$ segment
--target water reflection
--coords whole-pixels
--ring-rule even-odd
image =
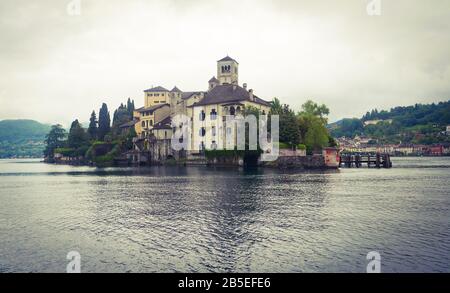
[[[83,271],[90,272],[332,272],[340,271],[363,272],[366,265],[365,254],[373,249],[382,252],[385,272],[449,271],[450,225],[448,220],[450,197],[447,185],[450,175],[447,171],[450,160],[428,161],[406,159],[395,162],[397,168],[386,170],[365,169],[334,172],[305,172],[264,169],[251,170],[196,167],[114,168],[102,169],[48,165],[32,162],[0,161],[0,235],[0,272],[64,272],[66,264],[65,256],[69,250],[81,251],[83,262]]]

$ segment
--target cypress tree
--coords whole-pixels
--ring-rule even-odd
[[[131,119],[133,117],[133,113],[135,109],[134,104],[134,99],[132,102],[130,98],[128,98],[127,103],[127,109]]]
[[[97,139],[98,130],[97,125],[98,123],[95,111],[93,111],[90,118],[90,122],[88,130],[88,134],[89,134],[91,140],[93,140]]]
[[[110,116],[107,105],[104,102],[99,112],[98,133],[98,139],[103,140],[104,140],[105,136],[105,135],[109,133],[111,128],[111,121]]]
[[[88,141],[88,138],[84,129],[77,119],[72,124],[69,133],[68,139],[68,143],[69,147],[76,149],[77,149],[86,145]]]

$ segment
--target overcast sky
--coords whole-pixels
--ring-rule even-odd
[[[207,82],[216,72],[216,61],[228,54],[240,63],[240,84],[246,82],[256,95],[267,100],[277,97],[297,110],[308,99],[327,104],[331,110],[330,121],[345,117],[359,117],[371,108],[388,109],[392,106],[434,102],[450,99],[450,0],[381,0],[381,16],[368,16],[366,5],[374,0],[320,1],[262,1],[166,0],[162,1],[114,0],[81,0],[81,15],[72,15],[76,8],[67,13],[67,6],[72,0],[0,0],[0,119],[30,118],[47,123],[62,123],[66,125],[75,118],[87,122],[93,109],[98,110],[105,101],[112,111],[129,97],[134,98],[138,107],[143,105],[143,90],[152,86],[160,85],[171,89],[175,84],[183,91],[207,90]]]

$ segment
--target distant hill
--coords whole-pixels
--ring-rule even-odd
[[[389,110],[385,110],[379,111],[376,109],[366,113],[363,117],[359,118],[343,119],[327,126],[334,137],[353,137],[357,135],[365,135],[377,139],[382,143],[397,143],[401,142],[414,143],[429,144],[449,141],[449,137],[443,133],[447,125],[450,125],[450,101],[430,104],[416,104],[412,106],[402,107],[396,107]]]
[[[51,127],[50,125],[43,124],[33,120],[4,120],[0,122],[0,158],[27,157],[40,157],[44,148],[44,142],[45,136],[49,131]]]

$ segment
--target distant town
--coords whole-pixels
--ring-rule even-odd
[[[363,153],[386,153],[392,156],[450,156],[450,143],[447,143],[428,145],[404,143],[396,144],[378,144],[377,139],[361,136],[357,136],[354,138],[341,137],[336,139],[339,145],[340,152]],[[447,133],[450,133],[450,125],[448,129]]]

